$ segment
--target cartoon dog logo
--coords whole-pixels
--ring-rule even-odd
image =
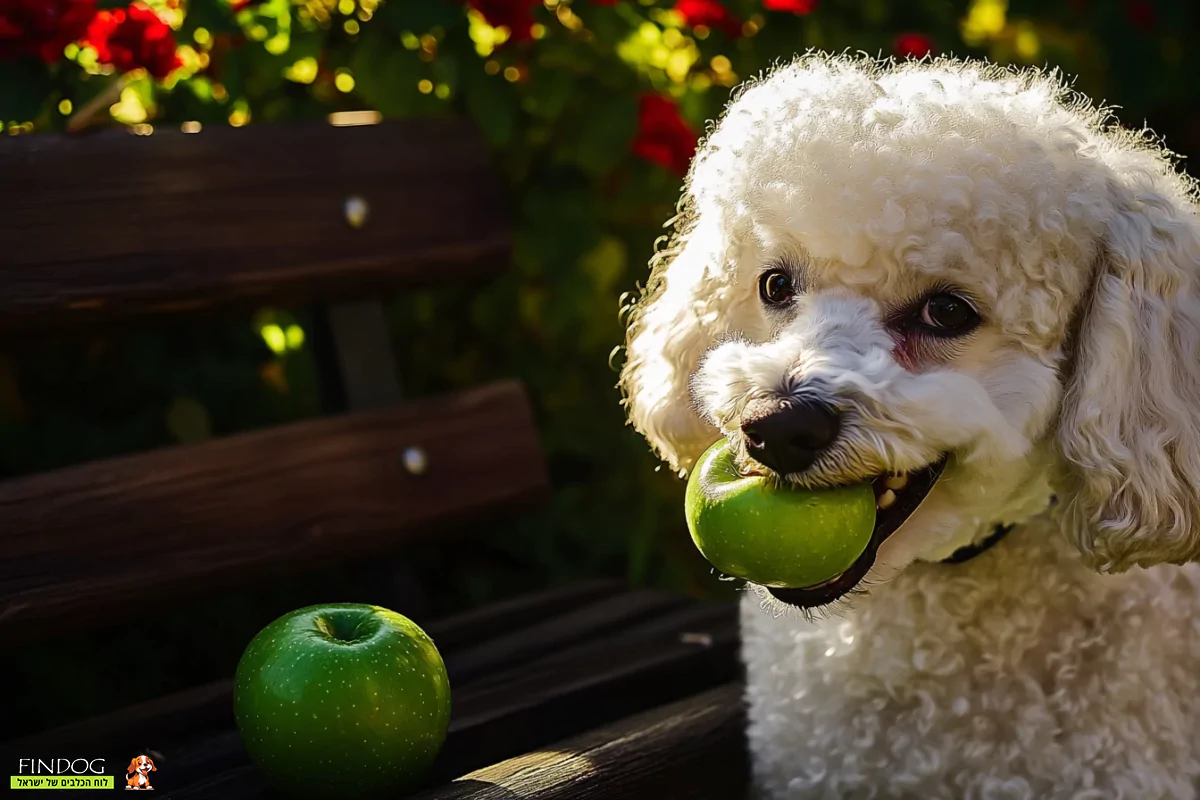
[[[127,769],[127,783],[126,790],[153,790],[149,777],[149,773],[158,770],[150,756],[140,755],[132,759]]]

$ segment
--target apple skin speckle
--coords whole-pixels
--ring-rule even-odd
[[[268,780],[283,791],[310,797],[372,796],[410,787],[432,763],[444,741],[450,718],[450,686],[442,659],[430,637],[407,618],[381,607],[352,604],[332,604],[302,608],[273,621],[251,641],[242,657],[235,678],[234,711],[248,754]],[[396,652],[405,654],[397,664]]]

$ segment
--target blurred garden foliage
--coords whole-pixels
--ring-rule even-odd
[[[640,439],[625,427],[610,359],[624,332],[618,309],[637,284],[674,205],[696,139],[738,82],[811,47],[903,57],[948,53],[1063,67],[1087,93],[1117,105],[1128,125],[1151,124],[1181,153],[1200,152],[1200,58],[1194,48],[1198,12],[1188,0],[274,0],[0,0],[0,122],[9,134],[121,125],[142,136],[173,127],[202,135],[205,127],[323,119],[333,112],[372,109],[387,118],[453,114],[471,117],[490,144],[508,185],[516,235],[512,269],[486,285],[416,293],[389,300],[404,391],[417,395],[514,375],[531,387],[556,488],[547,509],[474,535],[472,548],[425,553],[444,593],[473,601],[586,575],[607,574],[704,593],[716,585],[691,548],[681,518],[682,484],[657,469]],[[253,318],[18,348],[0,354],[0,473],[11,475],[177,442],[187,442],[319,413],[304,311],[265,311]]]

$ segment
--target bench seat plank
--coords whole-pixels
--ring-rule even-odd
[[[677,597],[666,603],[662,592],[645,590],[616,591],[611,584],[592,584],[555,590],[425,626],[442,651],[452,677],[453,717],[447,742],[425,785],[430,789],[470,772],[637,713],[738,679],[736,607],[728,604],[700,604]],[[162,699],[155,714],[143,703],[139,714],[107,715],[121,727],[105,733],[104,718],[20,740],[0,749],[25,754],[72,747],[85,749],[102,740],[114,756],[142,749],[160,754],[159,792],[175,798],[270,798],[272,794],[250,764],[233,723],[228,686],[213,685],[192,695],[199,705],[189,710],[183,693]],[[489,641],[520,636],[533,629],[547,635],[542,647],[507,650],[485,647]],[[478,654],[490,654],[486,664]]]
[[[686,798],[690,800],[735,800],[747,796],[749,773],[744,743],[745,721],[741,683],[731,683],[562,742],[474,771],[449,784],[418,795],[414,800],[647,800],[651,798]]]
[[[434,769],[434,780],[448,780],[482,766],[544,746],[553,741],[737,678],[740,670],[737,657],[738,636],[735,610],[727,605],[706,605],[681,609],[614,634],[515,668],[485,685],[465,688],[459,699],[458,717],[452,724],[452,738]]]
[[[548,483],[528,398],[520,383],[505,382],[447,397],[425,399],[393,408],[320,419],[211,441],[204,444],[103,461],[0,483],[0,632],[9,643],[32,640],[55,629],[49,621],[69,616],[72,625],[106,620],[151,598],[182,597],[252,576],[275,574],[335,556],[341,558],[397,549],[410,536],[530,503],[546,495]],[[428,471],[419,477],[406,473],[401,455],[410,446],[422,447],[428,456]]]

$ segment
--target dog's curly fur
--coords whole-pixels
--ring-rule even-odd
[[[684,471],[721,434],[738,444],[740,410],[765,394],[816,395],[841,411],[842,435],[810,468],[787,478],[808,486],[841,484],[920,467],[949,452],[948,468],[920,509],[881,549],[864,593],[817,621],[788,612],[752,586],[742,607],[756,783],[767,797],[1195,798],[1200,776],[1200,568],[1177,566],[1200,555],[1200,230],[1196,188],[1152,135],[1127,131],[1052,74],[946,59],[899,64],[811,53],[740,90],[693,160],[670,245],[654,259],[651,280],[631,316],[622,385],[631,422],[671,466]],[[927,293],[948,288],[971,300],[983,323],[962,338],[934,338],[897,330],[895,316]],[[782,311],[759,302],[758,278],[768,268],[785,270],[801,289],[792,305]],[[961,566],[934,563],[986,535],[996,523],[1020,523],[998,547]]]

